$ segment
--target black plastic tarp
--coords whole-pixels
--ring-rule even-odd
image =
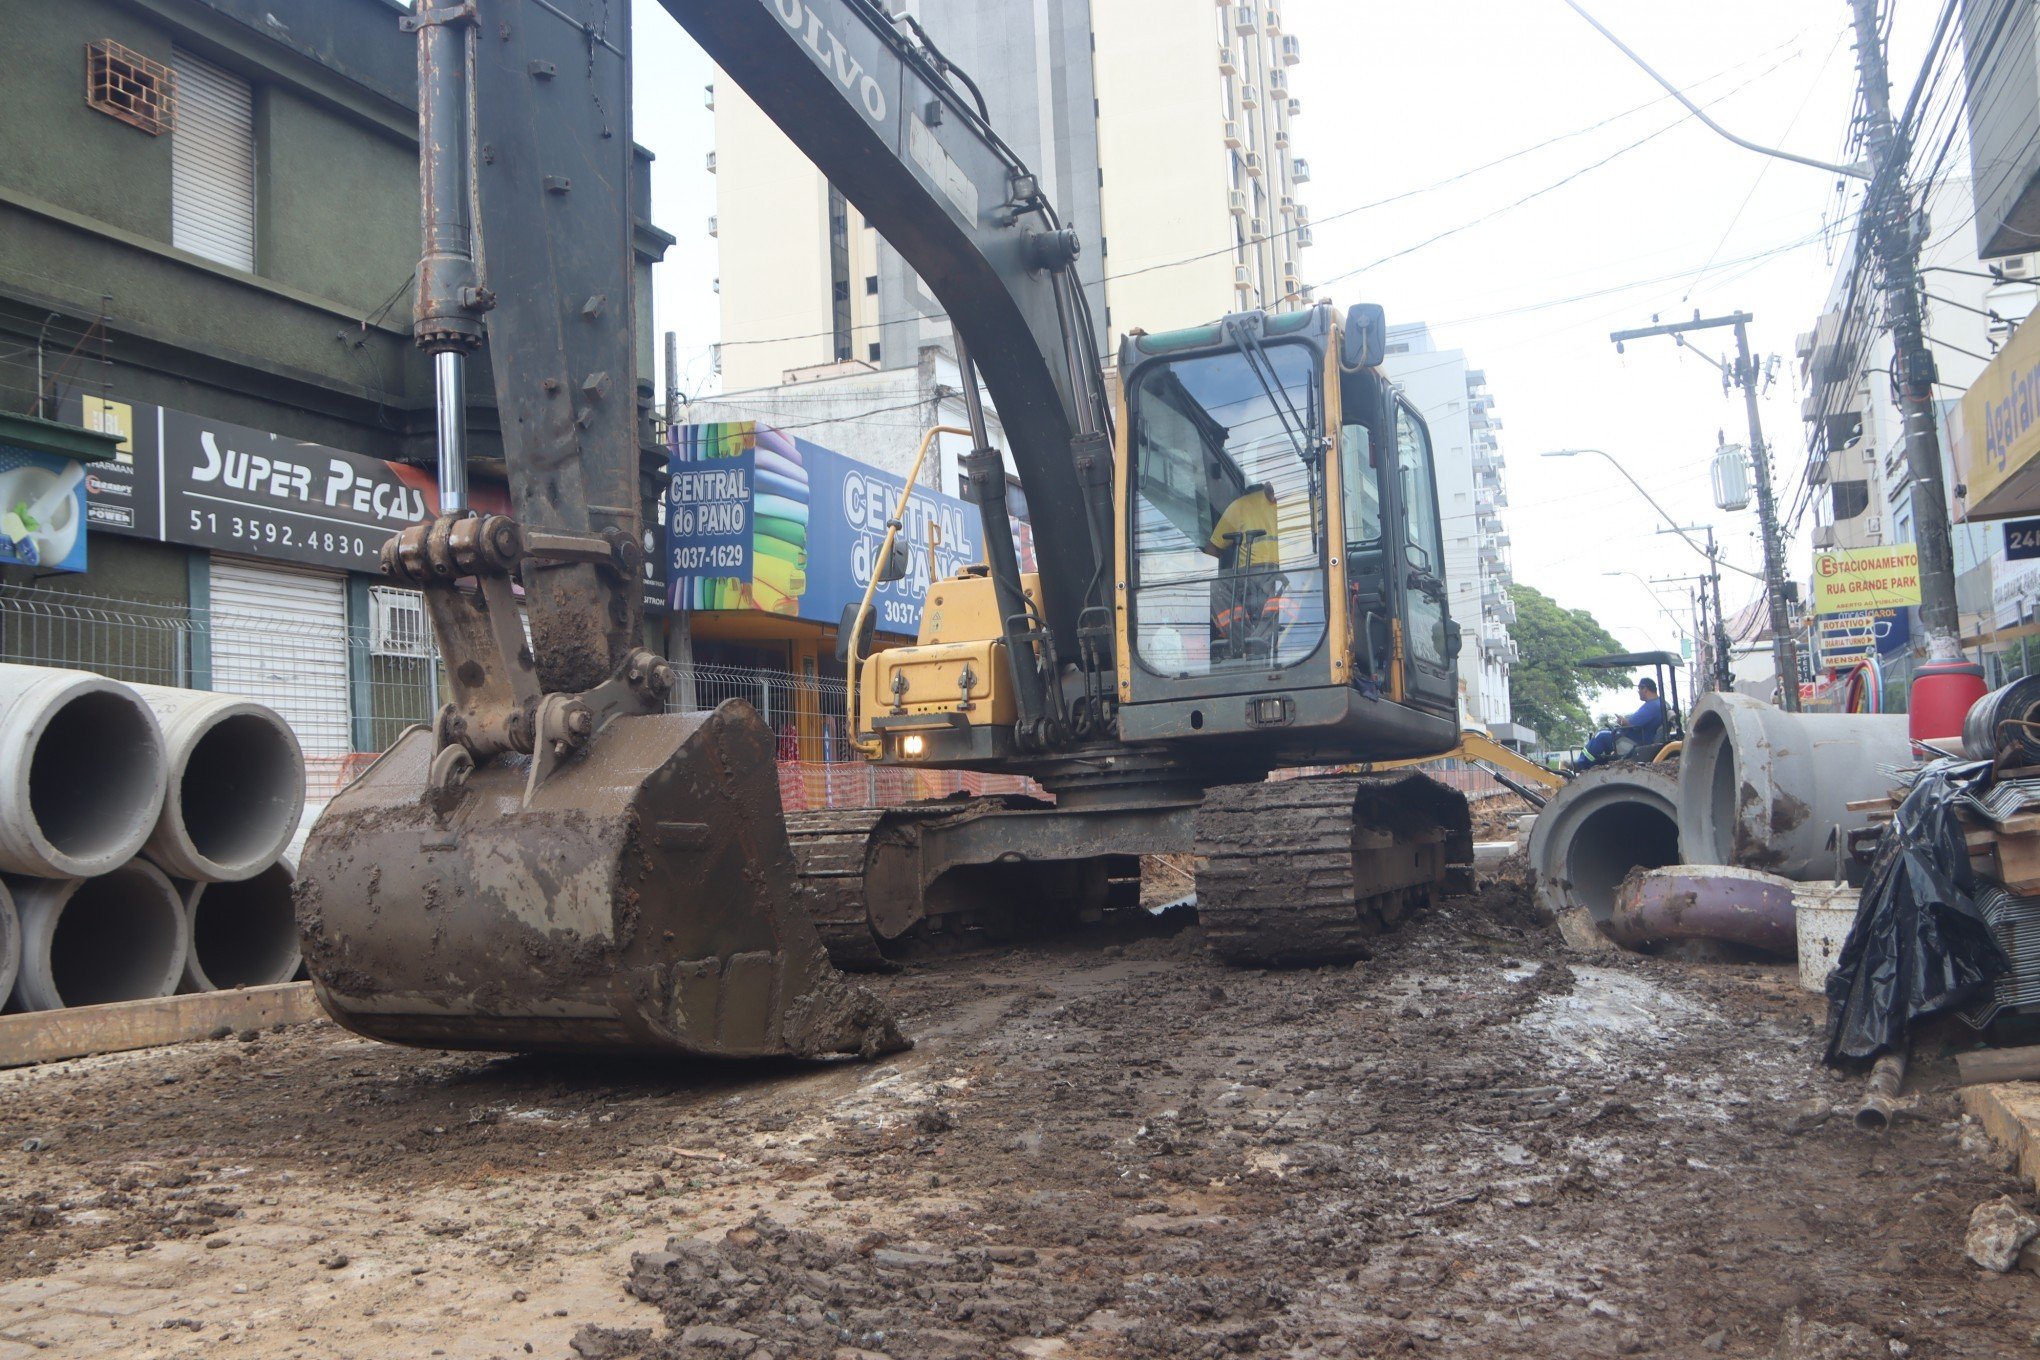
[[[1975,1001],[2011,964],[1971,897],[1974,880],[1956,802],[1961,793],[1980,789],[1989,779],[1991,763],[1942,760],[1925,767],[1879,839],[1853,928],[1825,985],[1829,1001],[1826,1059],[1830,1064],[1871,1059],[1904,1043],[1915,1024]]]

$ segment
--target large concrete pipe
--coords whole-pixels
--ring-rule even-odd
[[[1880,767],[1904,766],[1912,759],[1905,716],[1791,713],[1742,694],[1710,693],[1695,706],[1681,760],[1679,779],[1679,823],[1681,856],[1687,863],[1739,865],[1799,881],[1832,881],[1849,831],[1869,825],[1867,813],[1848,811],[1846,803],[1885,794],[1894,781]]]
[[[285,851],[296,832],[305,797],[305,762],[295,733],[271,708],[235,695],[138,685],[131,687],[147,703],[162,727],[168,756],[168,783],[162,811],[145,846],[150,858],[174,878],[205,882],[237,881],[259,874]]]
[[[25,1011],[155,998],[174,993],[183,975],[188,942],[184,904],[173,882],[148,860],[136,858],[106,874],[79,880],[14,879],[11,885],[21,923],[21,961],[13,992],[14,1002]]]
[[[1678,862],[1677,785],[1672,775],[1651,766],[1615,765],[1593,769],[1572,780],[1541,809],[1532,830],[1528,850],[1538,902],[1555,916],[1583,907],[1597,922],[1607,922],[1614,913],[1617,888],[1633,870],[1655,868]]]
[[[4,1005],[12,991],[20,959],[20,925],[13,899],[4,882],[0,882],[0,1007]]]
[[[181,883],[189,933],[189,947],[184,968],[183,990],[197,992],[291,982],[303,962],[293,903],[294,870],[289,862],[280,859],[251,877],[234,881]]]
[[[0,663],[0,871],[50,878],[86,877],[106,873],[132,857],[148,837],[161,811],[166,785],[165,748],[161,729],[150,709],[127,686],[91,673]]]

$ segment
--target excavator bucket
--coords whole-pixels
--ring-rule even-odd
[[[497,1051],[622,1052],[728,1058],[884,1053],[907,1046],[885,1004],[833,968],[803,902],[777,793],[772,733],[747,705],[733,701],[708,714],[619,716],[600,731],[584,754],[563,761],[527,792],[529,759],[491,760],[444,794],[431,789],[432,735],[414,728],[328,806],[308,838],[299,868],[297,907],[307,966],[323,1006],[343,1026],[374,1039],[430,1047]]]

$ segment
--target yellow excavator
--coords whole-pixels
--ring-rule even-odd
[[[1195,328],[1126,337],[1108,383],[1069,231],[975,92],[918,24],[862,0],[662,0],[663,5],[912,264],[952,318],[973,446],[963,470],[982,516],[985,560],[931,586],[915,643],[872,652],[870,590],[841,630],[856,692],[853,738],[867,758],[889,765],[1025,774],[1049,795],[782,815],[770,732],[745,705],[668,714],[673,667],[642,645],[638,590],[643,528],[631,278],[629,7],[600,0],[423,0],[404,22],[419,33],[424,251],[417,280],[417,335],[439,374],[441,512],[385,548],[384,570],[423,591],[448,668],[448,701],[329,805],[300,864],[300,920],[310,971],[328,1011],[357,1032],[397,1042],[478,1049],[626,1050],[723,1056],[886,1052],[904,1040],[876,996],[835,967],[876,964],[903,937],[1102,912],[1136,881],[1140,855],[1197,855],[1197,909],[1214,951],[1232,961],[1283,966],[1364,957],[1374,934],[1472,872],[1469,815],[1462,796],[1417,772],[1350,773],[1357,763],[1421,760],[1456,749],[1458,627],[1448,614],[1432,448],[1424,422],[1381,372],[1386,321],[1374,306],[1237,313]],[[464,506],[463,364],[487,343],[515,515],[477,515]],[[1024,491],[1039,569],[1023,572],[1007,495],[1009,466]],[[873,580],[904,570],[897,513]],[[993,448],[978,392],[983,379],[1011,448]]]

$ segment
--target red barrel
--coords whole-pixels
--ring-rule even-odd
[[[1971,707],[1988,692],[1982,668],[1972,663],[1958,660],[1925,662],[1915,672],[1908,702],[1909,734],[1912,740],[1959,744],[1964,721]]]

